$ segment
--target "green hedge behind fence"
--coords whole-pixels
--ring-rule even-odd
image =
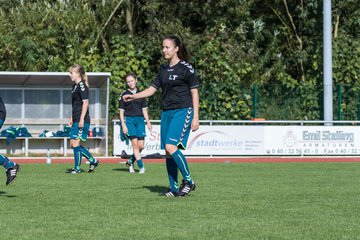
[[[256,85],[256,84],[251,87],[252,95],[251,118],[263,118],[267,120],[323,120],[323,86],[321,85],[313,89],[307,88],[288,88],[285,86],[281,86],[269,84]],[[344,84],[333,85],[333,120],[360,120],[360,88]]]

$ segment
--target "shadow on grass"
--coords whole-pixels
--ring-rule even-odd
[[[143,188],[150,190],[152,192],[158,193],[160,194],[166,192],[168,189],[168,187],[160,186],[156,185],[154,186],[143,186]]]
[[[0,191],[0,197],[4,197],[13,198],[18,196],[15,195],[7,195],[7,193],[8,192]]]
[[[128,168],[115,168],[113,169],[112,170],[112,171],[116,171],[125,172],[129,172]]]

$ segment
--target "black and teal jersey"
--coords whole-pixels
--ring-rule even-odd
[[[2,98],[0,96],[0,120],[5,121],[6,117],[6,108],[4,103],[3,102]]]
[[[168,110],[173,109],[193,107],[191,93],[191,89],[199,88],[199,83],[196,76],[194,68],[188,63],[184,61],[180,61],[175,65],[171,67],[168,63],[164,65],[160,68],[157,76],[152,83],[152,86],[157,89],[162,88],[162,104],[163,110]]]
[[[148,106],[147,101],[143,98],[139,99],[135,99],[131,101],[127,102],[124,102],[123,97],[125,95],[129,95],[141,92],[139,90],[138,92],[134,91],[127,90],[123,92],[122,92],[119,99],[119,109],[120,111],[124,111],[124,116],[127,117],[143,117],[143,109],[147,108]]]
[[[83,81],[81,81],[77,84],[72,85],[72,116],[73,122],[79,122],[81,114],[83,102],[85,100],[89,100],[89,88],[85,85]],[[88,108],[85,116],[84,119],[84,123],[90,123],[89,109]]]

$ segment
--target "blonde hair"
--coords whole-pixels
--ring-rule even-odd
[[[73,65],[69,67],[69,71],[74,70],[78,73],[79,73],[81,79],[88,88],[89,88],[89,83],[88,78],[83,67],[79,64],[73,64]]]

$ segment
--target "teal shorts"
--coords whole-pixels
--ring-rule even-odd
[[[125,123],[128,130],[128,135],[130,139],[133,138],[137,138],[144,139],[144,138],[146,135],[144,119],[144,117],[125,117]]]
[[[166,110],[162,112],[161,121],[161,149],[165,149],[165,145],[168,144],[175,145],[180,149],[185,150],[190,133],[192,118],[193,120],[193,108],[181,108],[179,109]]]
[[[76,122],[72,125],[70,132],[70,139],[74,139],[75,140],[80,139],[82,141],[86,141],[88,134],[90,126],[90,124],[88,123],[84,123],[84,127],[83,128],[79,128],[78,125],[80,123]]]

